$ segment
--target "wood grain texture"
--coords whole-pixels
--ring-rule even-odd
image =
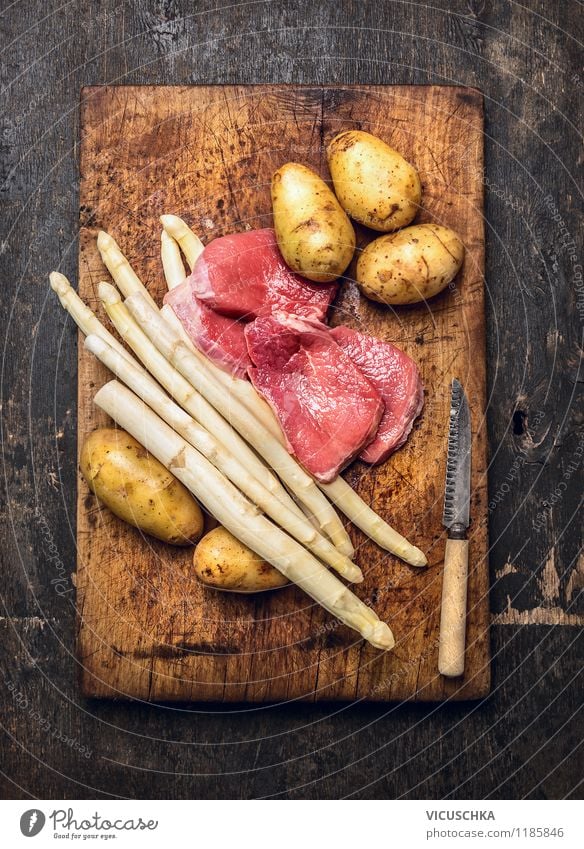
[[[484,259],[482,159],[482,96],[475,90],[452,87],[97,87],[82,91],[80,295],[100,313],[95,294],[97,281],[108,277],[94,243],[97,230],[112,232],[158,303],[165,292],[159,259],[159,215],[165,211],[183,215],[205,242],[222,234],[271,225],[270,182],[272,172],[286,161],[299,160],[326,174],[324,150],[329,139],[343,128],[358,127],[380,136],[419,167],[424,192],[419,221],[435,221],[457,229],[466,247],[465,268],[448,290],[429,304],[392,311],[361,297],[349,274],[334,305],[332,320],[395,342],[417,361],[426,390],[426,407],[406,446],[379,468],[353,464],[346,477],[365,500],[427,553],[430,568],[417,571],[387,554],[351,527],[351,533],[366,580],[357,590],[395,630],[397,649],[384,655],[366,646],[294,587],[250,598],[209,592],[195,581],[190,565],[192,552],[176,550],[141,537],[100,507],[79,478],[77,525],[78,546],[79,648],[84,694],[161,700],[266,701],[293,699],[427,700],[483,697],[489,690],[488,593],[486,498]],[[471,403],[473,424],[473,487],[466,675],[456,682],[437,675],[437,650],[444,540],[441,518],[451,379],[462,379]],[[78,441],[107,419],[93,407],[92,396],[107,377],[104,369],[79,345]],[[361,246],[374,235],[359,229]]]

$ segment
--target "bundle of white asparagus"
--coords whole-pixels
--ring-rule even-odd
[[[117,288],[107,283],[99,284],[99,296],[116,330],[140,362],[105,328],[91,310],[81,301],[64,276],[54,271],[50,276],[51,287],[87,338],[85,344],[126,386],[114,379],[100,390],[93,400],[184,483],[200,502],[233,535],[306,591],[312,598],[378,648],[389,650],[395,643],[390,628],[327,569],[327,565],[348,581],[362,581],[361,571],[352,561],[353,547],[333,504],[380,546],[416,566],[426,565],[426,556],[375,514],[340,476],[332,484],[317,484],[286,450],[284,438],[274,413],[249,382],[234,378],[216,366],[194,347],[170,306],[158,308],[112,237],[101,231],[97,240],[99,252]],[[168,287],[172,288],[185,280],[181,249],[191,269],[204,247],[185,222],[176,216],[162,215],[161,256]]]

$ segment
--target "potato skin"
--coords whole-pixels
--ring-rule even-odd
[[[342,207],[351,218],[370,228],[380,232],[390,232],[409,224],[418,212],[422,197],[421,184],[417,170],[397,152],[380,139],[366,132],[355,130],[347,130],[334,137],[327,149],[328,163],[337,197]]]
[[[434,224],[422,224],[406,228],[395,234],[379,237],[367,246],[359,258],[356,273],[357,283],[366,296],[378,302],[393,305],[411,304],[432,298],[445,288],[458,273],[464,259],[464,246],[455,232],[446,227]]]
[[[209,587],[220,590],[244,593],[260,592],[281,587],[290,582],[272,566],[264,561],[250,549],[239,541],[228,531],[220,526],[207,533],[197,545],[193,557],[194,570],[199,581]]]
[[[170,472],[127,432],[118,429],[104,428],[93,431],[85,440],[80,454],[80,467],[91,491],[118,517],[148,534],[173,545],[185,546],[195,543],[203,533],[203,514],[198,504],[183,484],[174,477]]]
[[[355,248],[355,235],[352,225],[332,191],[315,172],[301,164],[290,162],[281,167],[273,175],[271,187],[275,231],[279,248],[287,264],[293,271],[314,282],[330,282],[342,275],[351,261]]]

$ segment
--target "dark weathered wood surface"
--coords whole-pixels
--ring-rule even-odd
[[[2,433],[4,479],[0,658],[3,794],[9,796],[250,797],[276,795],[288,797],[556,797],[581,795],[579,764],[584,566],[582,562],[580,505],[583,447],[580,362],[584,301],[577,215],[581,202],[577,156],[584,75],[581,68],[582,21],[578,4],[480,2],[261,2],[222,9],[223,3],[150,2],[50,3],[6,4],[0,23],[3,38],[1,174],[3,213],[0,223],[3,294]],[[291,704],[250,709],[105,703],[82,699],[78,690],[71,578],[75,561],[76,332],[48,293],[46,271],[59,267],[75,280],[78,224],[78,100],[82,84],[166,84],[271,83],[464,84],[485,92],[490,468],[489,472],[493,685],[490,697],[477,703],[384,706]]]
[[[490,683],[487,531],[482,96],[474,89],[448,86],[302,87],[264,85],[207,87],[124,86],[87,88],[82,91],[79,292],[109,326],[96,293],[96,282],[109,276],[97,250],[96,233],[104,228],[117,239],[158,304],[166,291],[159,258],[160,214],[165,211],[181,214],[204,240],[271,223],[270,175],[286,161],[301,160],[327,176],[324,151],[331,138],[342,129],[362,127],[386,140],[418,168],[423,186],[423,203],[416,222],[434,221],[455,228],[465,245],[465,262],[453,285],[431,303],[392,311],[360,296],[350,268],[331,309],[330,318],[400,345],[418,364],[426,393],[425,407],[406,444],[391,460],[376,467],[354,462],[345,475],[364,500],[427,553],[429,568],[414,569],[378,547],[356,528],[349,528],[365,581],[355,589],[395,631],[396,648],[388,654],[370,648],[294,587],[260,596],[208,592],[192,575],[192,551],[154,544],[98,506],[80,473],[78,483],[77,534],[77,594],[80,620],[78,647],[83,695],[184,701],[367,700],[381,701],[477,698],[487,695]],[[454,376],[463,381],[469,398],[473,430],[472,507],[465,675],[449,680],[436,673],[445,535],[442,514],[451,385]],[[112,377],[81,344],[78,355],[78,446],[96,426],[111,422],[92,403],[96,390]],[[361,228],[360,241],[363,247],[373,236]]]

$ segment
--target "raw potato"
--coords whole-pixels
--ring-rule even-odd
[[[81,470],[91,490],[115,515],[146,533],[173,545],[193,545],[200,537],[203,531],[203,514],[198,504],[183,484],[170,473],[129,434],[122,430],[106,428],[93,431],[83,443],[80,459]]]
[[[260,592],[281,587],[289,582],[278,570],[258,557],[253,551],[239,541],[223,527],[218,527],[206,534],[196,547],[193,562],[196,576],[205,585],[219,590],[246,593]]]
[[[275,230],[278,245],[286,263],[293,271],[314,282],[330,282],[342,275],[351,261],[355,248],[355,235],[352,225],[332,191],[315,172],[301,164],[289,162],[274,173],[271,188]]]
[[[330,143],[327,149],[327,158],[337,197],[342,207],[351,218],[372,229],[382,232],[391,232],[410,223],[418,212],[421,200],[421,185],[417,170],[397,152],[380,139],[366,132],[351,130],[338,134]]]
[[[461,267],[464,256],[464,246],[455,232],[446,227],[433,224],[423,224],[406,228],[398,233],[380,237],[367,246],[358,260],[356,274],[357,282],[364,294],[372,299],[385,304],[400,305],[416,303],[433,297],[443,290],[453,279]]]

